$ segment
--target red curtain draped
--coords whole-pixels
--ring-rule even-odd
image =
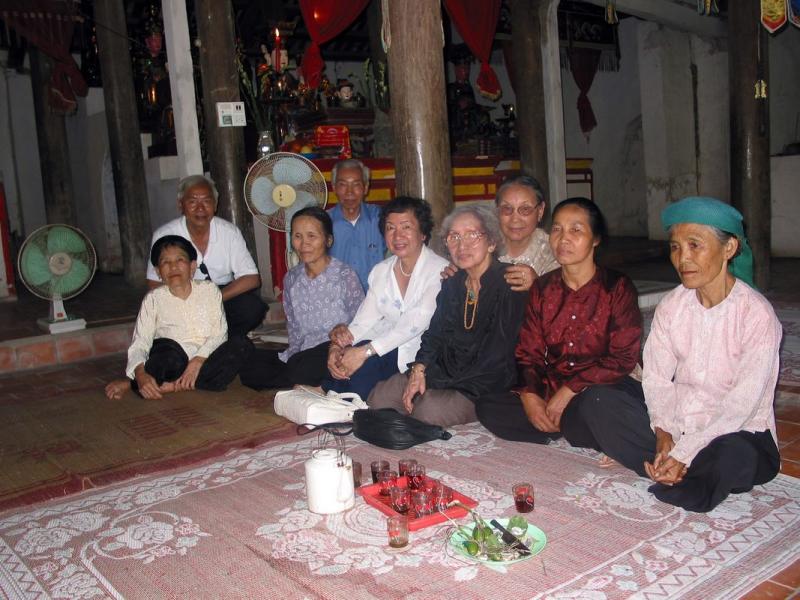
[[[69,52],[76,16],[69,10],[73,3],[58,3],[53,0],[0,0],[0,17],[31,43],[54,60],[50,83],[49,103],[53,111],[64,114],[73,112],[77,105],[75,95],[86,96],[88,92],[88,87],[76,63]]]
[[[601,54],[600,50],[584,48],[571,48],[568,52],[571,73],[580,91],[577,102],[577,106],[579,114],[579,121],[582,132],[587,135],[596,127],[597,123],[590,101],[587,95],[598,69]]]
[[[339,0],[300,0],[300,7],[304,22],[311,38],[311,44],[304,54],[301,66],[306,85],[313,89],[319,85],[324,64],[321,56],[320,45],[334,38],[351,25],[371,0],[350,0],[346,3]]]
[[[501,94],[500,84],[494,71],[489,64],[493,41],[500,12],[501,0],[444,0],[445,7],[459,33],[472,52],[481,62],[480,72],[476,82],[479,92],[483,95],[494,100],[498,98]]]

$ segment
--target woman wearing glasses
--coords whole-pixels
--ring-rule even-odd
[[[410,370],[378,384],[367,401],[372,408],[394,408],[409,413],[419,420],[444,427],[476,420],[475,401],[478,397],[497,390],[508,390],[516,381],[514,350],[527,296],[524,292],[514,292],[504,280],[505,268],[494,256],[503,250],[503,237],[494,211],[480,206],[457,207],[442,223],[442,233],[450,256],[459,271],[444,281],[436,302],[436,309]]]
[[[490,393],[478,400],[478,417],[482,424],[500,438],[544,444],[563,435],[571,445],[605,452],[619,432],[608,417],[617,414],[636,414],[644,402],[641,383],[630,376],[638,370],[641,342],[642,320],[633,283],[623,274],[597,266],[595,259],[595,249],[607,235],[604,216],[593,202],[584,198],[569,198],[555,207],[549,242],[561,268],[537,279],[530,292],[516,354],[524,381],[522,389],[516,392]],[[609,466],[606,458],[600,466]]]

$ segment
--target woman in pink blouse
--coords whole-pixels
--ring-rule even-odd
[[[659,302],[644,351],[643,383],[650,425],[627,437],[630,452],[639,452],[639,460],[626,465],[656,482],[649,490],[660,500],[696,512],[710,511],[731,493],[745,492],[774,478],[781,464],[776,439],[773,403],[779,368],[781,326],[769,302],[752,287],[752,256],[743,232],[742,215],[734,208],[713,198],[691,197],[666,207],[661,218],[670,235],[670,258],[683,283]]]
[[[490,431],[505,439],[543,443],[562,435],[574,446],[593,448],[612,456],[617,433],[608,417],[610,413],[638,416],[641,425],[648,426],[643,416],[644,400],[640,383],[629,376],[637,367],[641,345],[642,319],[634,286],[625,275],[598,266],[594,261],[595,250],[606,235],[605,219],[597,206],[586,198],[570,198],[556,205],[549,242],[561,268],[538,277],[532,287],[516,353],[524,384],[522,390],[485,396],[477,404],[478,418]]]

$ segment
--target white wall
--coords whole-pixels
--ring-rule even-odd
[[[578,89],[571,72],[562,69],[562,81],[566,156],[571,158],[588,157],[593,159],[594,197],[607,219],[611,235],[634,236],[647,236],[647,228],[645,182],[642,140],[642,109],[640,99],[640,80],[637,47],[637,27],[641,22],[635,19],[624,19],[619,26],[619,34],[621,58],[620,71],[598,71],[588,95],[598,124],[587,140],[580,129],[577,107]]]
[[[769,38],[769,66],[768,95],[770,106],[770,155],[779,154],[788,143],[800,143],[800,28],[788,25]]]

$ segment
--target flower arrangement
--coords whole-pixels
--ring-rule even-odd
[[[239,77],[240,88],[245,104],[257,130],[264,131],[271,128],[272,122],[272,107],[268,99],[275,74],[270,64],[265,60],[254,66],[250,63],[239,46],[236,60]]]

